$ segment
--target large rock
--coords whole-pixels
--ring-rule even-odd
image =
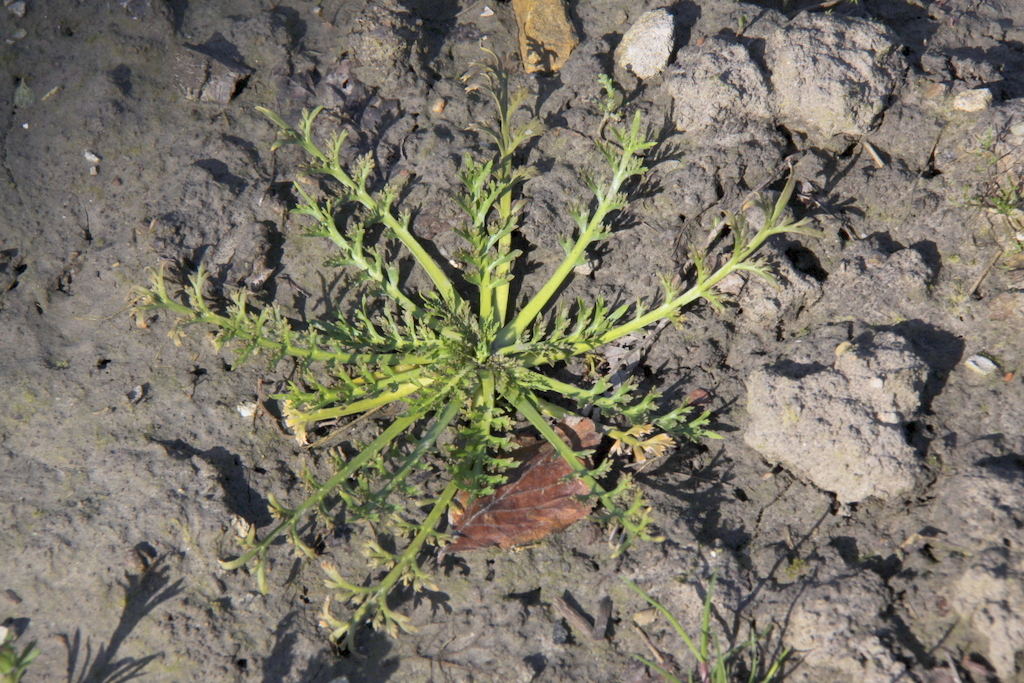
[[[861,19],[806,12],[796,17],[787,27],[776,32],[767,39],[766,58],[776,96],[775,101],[781,122],[791,129],[805,133],[816,143],[821,143],[838,134],[861,136],[868,132],[888,103],[889,99],[907,67],[896,43],[896,36],[880,24]]]
[[[680,49],[673,66],[668,69],[663,87],[673,99],[673,118],[677,129],[691,136],[722,146],[732,146],[742,144],[763,136],[761,130],[771,127],[772,116],[768,84],[764,74],[743,45],[711,36],[700,46],[687,46]]]
[[[802,661],[812,676],[830,672],[829,678],[815,679],[847,683],[889,683],[907,676],[906,667],[893,654],[876,632],[876,616],[887,602],[887,590],[880,578],[867,572],[809,587],[794,606],[786,627],[785,643],[801,653]],[[794,672],[797,680],[801,680],[801,672]]]
[[[360,81],[374,88],[390,85],[399,80],[411,69],[419,66],[419,56],[414,48],[422,31],[422,21],[396,0],[385,0],[369,4],[351,23],[351,32],[347,39],[348,52],[356,65],[353,71]]]
[[[889,332],[881,332],[856,344],[841,344],[834,368],[816,364],[779,363],[753,372],[747,383],[750,423],[743,439],[771,463],[781,465],[800,478],[824,490],[834,492],[841,503],[855,503],[870,497],[886,499],[901,495],[913,487],[920,469],[917,455],[904,436],[904,424],[915,418],[920,408],[920,397],[929,369],[905,339]]]

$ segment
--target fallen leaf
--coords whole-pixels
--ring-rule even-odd
[[[705,406],[711,402],[712,396],[708,390],[702,389],[695,389],[689,393],[684,402],[685,405],[691,405],[700,407]]]
[[[569,478],[573,470],[548,442],[542,440],[517,450],[511,456],[523,462],[510,476],[508,482],[492,494],[473,501],[461,515],[453,515],[455,540],[443,550],[442,555],[461,551],[498,546],[505,550],[536,541],[569,526],[589,514],[592,505],[579,499],[591,492],[582,480]],[[573,426],[560,423],[554,427],[575,452],[592,448],[600,443],[601,437],[591,420],[585,419]]]

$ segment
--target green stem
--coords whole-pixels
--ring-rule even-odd
[[[637,504],[628,510],[621,510],[614,500],[614,492],[607,491],[597,482],[575,452],[562,440],[544,418],[540,409],[540,400],[530,392],[506,397],[527,419],[556,450],[570,466],[574,474],[590,488],[592,495],[599,499],[611,519],[621,526],[627,535],[627,539],[637,538],[652,538],[647,536],[643,524],[639,524],[629,519]],[[612,555],[616,557],[629,547],[630,540],[623,541]]]
[[[358,608],[349,621],[350,625],[346,633],[345,640],[346,646],[351,652],[355,652],[355,626],[360,624],[370,617],[375,609],[387,609],[386,602],[388,592],[404,575],[407,567],[416,560],[418,554],[426,540],[435,533],[435,529],[457,493],[459,489],[454,481],[448,484],[436,501],[431,511],[420,526],[420,531],[403,551],[396,564],[381,581],[370,589],[365,589],[361,592],[374,594],[378,600],[368,599]]]
[[[370,211],[375,213],[380,221],[395,234],[395,235],[412,254],[420,266],[424,269],[443,298],[449,301],[455,301],[457,294],[450,280],[409,229],[410,216],[404,215],[400,220],[393,213],[389,202],[383,204],[363,187],[359,186],[341,167],[337,160],[333,160],[329,166],[315,169],[319,172],[324,172],[337,180],[349,189],[351,198]]]
[[[590,400],[597,395],[593,389],[586,389],[567,383],[558,380],[538,372],[523,369],[524,380],[533,388],[541,388],[545,391],[550,391],[558,395],[577,402]],[[543,401],[538,396],[537,401]],[[546,413],[551,414],[549,411],[545,410]]]
[[[437,289],[446,300],[454,302],[457,295],[451,282],[433,259],[409,230],[410,217],[406,214],[400,221],[392,212],[390,201],[381,201],[366,190],[365,181],[370,169],[364,173],[360,172],[358,181],[343,168],[338,157],[345,134],[338,135],[331,147],[332,159],[312,141],[312,124],[324,107],[318,107],[310,113],[304,113],[300,131],[288,125],[279,116],[264,108],[257,108],[281,128],[285,138],[284,143],[296,143],[303,147],[307,153],[322,165],[310,167],[311,172],[330,176],[342,184],[349,192],[349,197],[377,216],[378,220],[388,227],[412,254],[431,279]],[[272,149],[278,148],[277,142]]]
[[[496,317],[499,325],[505,325],[509,301],[510,283],[504,280],[496,289],[495,293]],[[507,191],[501,195],[499,202],[499,214],[502,225],[511,218],[512,208],[512,188],[510,184]],[[500,181],[508,182],[512,174],[512,159],[509,157],[503,161]],[[510,233],[499,239],[498,254],[507,254],[511,248],[512,234]],[[496,271],[496,276],[500,279],[507,275],[512,265],[511,261],[499,265]]]
[[[341,233],[332,214],[326,211],[301,188],[296,183],[296,187],[305,201],[310,215],[317,219],[327,232],[327,237],[344,253],[352,259],[351,263],[359,270],[368,274],[382,285],[389,296],[399,302],[405,310],[415,313],[419,311],[419,307],[383,272],[376,268],[376,263],[369,260],[361,249],[355,249]]]
[[[494,318],[496,314],[494,297],[495,291],[491,283],[491,271],[485,268],[480,273],[481,278],[479,288],[479,315],[482,329],[487,329],[491,328],[490,323]],[[500,295],[496,301],[500,303]],[[503,318],[500,317],[497,319],[502,322]]]
[[[631,146],[626,146],[615,166],[613,176],[604,192],[598,197],[599,201],[597,207],[566,257],[542,288],[536,294],[498,334],[492,349],[496,352],[512,347],[555,295],[576,266],[581,262],[591,244],[605,235],[605,220],[612,211],[619,209],[623,206],[623,200],[619,193],[626,179],[638,173],[634,153],[643,146],[635,149]]]
[[[485,406],[485,412],[481,422],[486,428],[489,436],[494,416],[495,398],[496,386],[493,372],[489,370],[481,370],[479,373],[480,384],[475,398],[481,405]],[[475,458],[473,462],[473,473],[474,477],[478,477],[483,474],[485,465],[484,458]]]
[[[699,663],[706,661],[701,655],[701,650],[697,648],[676,619],[664,606],[650,596],[629,579],[625,579],[625,582],[631,589],[642,597],[666,618],[680,636]],[[711,591],[708,591],[708,595],[710,599]]]
[[[156,285],[157,291],[153,292],[152,304],[142,305],[143,309],[162,309],[171,311],[190,320],[188,324],[206,323],[227,331],[236,338],[264,349],[275,351],[284,355],[316,361],[332,361],[344,364],[371,364],[387,366],[398,365],[427,365],[435,360],[425,356],[409,356],[397,354],[379,354],[355,353],[309,348],[303,348],[261,337],[240,328],[233,319],[213,313],[204,302],[199,306],[199,311],[174,300],[166,293],[166,288],[162,281]]]
[[[380,501],[388,496],[393,488],[402,482],[426,453],[428,449],[432,447],[443,430],[449,426],[456,416],[461,408],[461,404],[457,401],[453,401],[447,404],[430,429],[418,442],[401,467],[389,479],[387,483],[373,496]]]
[[[558,355],[547,355],[526,359],[524,365],[531,366],[553,363],[587,352],[644,328],[663,319],[676,317],[683,308],[697,300],[705,297],[719,282],[732,273],[741,270],[751,270],[750,265],[746,263],[769,236],[790,231],[810,231],[804,227],[804,220],[777,224],[781,214],[781,208],[777,207],[774,214],[766,219],[766,225],[747,242],[740,244],[732,253],[729,260],[716,271],[693,286],[685,292],[675,297],[656,308],[627,322],[610,329],[594,342],[575,344],[569,352]],[[788,199],[791,188],[789,184],[783,194],[782,199]]]
[[[396,389],[370,398],[357,401],[345,406],[315,410],[302,414],[303,422],[310,423],[347,416],[365,411],[394,402],[428,386],[435,381],[430,378],[424,377],[414,382],[409,382],[400,386]]]
[[[394,365],[415,365],[420,366],[435,362],[431,358],[423,356],[409,356],[393,354],[354,353],[319,349],[303,348],[257,336],[236,327],[229,318],[211,313],[198,316],[196,321],[213,325],[231,332],[235,337],[264,349],[272,350],[291,357],[309,359],[313,361],[332,361],[344,364],[368,364],[389,366]],[[185,307],[171,309],[180,313],[194,316],[195,312]]]
[[[302,401],[316,406],[321,406],[340,401],[363,397],[369,395],[377,396],[379,391],[386,387],[398,385],[400,389],[409,385],[426,386],[421,380],[425,369],[419,365],[390,375],[377,372],[372,374],[373,380],[369,383],[365,382],[362,377],[351,378],[343,389],[326,389],[315,392],[292,394],[276,394],[271,398],[280,399],[287,399],[291,397],[298,402]]]
[[[574,475],[578,477],[590,488],[591,492],[601,499],[608,509],[615,509],[614,502],[605,499],[607,493],[589,473],[588,469],[580,460],[578,455],[565,442],[545,420],[538,406],[539,400],[534,396],[521,395],[516,397],[507,397],[513,404],[556,450],[572,468]]]
[[[426,412],[422,410],[398,419],[393,423],[372,442],[350,461],[336,474],[328,480],[312,495],[295,508],[256,545],[234,560],[219,562],[224,570],[232,570],[242,567],[258,554],[264,551],[276,537],[299,519],[304,514],[318,504],[336,488],[364,466],[390,443],[414,424]]]
[[[781,231],[767,228],[758,232],[752,240],[733,252],[729,260],[715,272],[680,295],[643,315],[607,331],[596,344],[576,344],[573,355],[585,352],[618,339],[643,328],[662,319],[675,317],[682,308],[703,297],[723,279],[737,270],[742,269],[743,265],[770,235]]]

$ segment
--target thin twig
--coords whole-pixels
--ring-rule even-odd
[[[309,449],[333,446],[343,435],[357,425],[363,422],[384,407],[382,406],[377,406],[361,414],[356,418],[309,445]]]
[[[978,276],[967,293],[966,298],[971,298],[980,286],[992,268],[1003,255],[1003,250],[999,249]]]
[[[597,616],[592,625],[589,618],[578,611],[564,599],[560,597],[553,598],[552,604],[556,611],[569,623],[571,627],[595,641],[604,640],[606,633],[611,611],[611,599],[607,596],[600,601]]]
[[[659,665],[665,665],[666,661],[658,649],[653,644],[642,628],[635,624],[633,624],[633,628],[640,636],[649,649],[653,657]]]
[[[947,651],[945,654],[948,665],[952,674],[955,679],[956,683],[963,683],[951,654]]]

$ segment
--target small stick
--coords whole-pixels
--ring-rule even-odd
[[[946,660],[949,666],[950,670],[952,674],[955,679],[956,683],[963,683],[951,654],[947,651],[945,652]]]
[[[283,429],[280,424],[278,419],[269,412],[266,406],[267,397],[264,388],[265,381],[262,377],[257,380],[257,399],[258,408],[253,417],[254,425],[257,418],[261,415],[267,415],[270,419],[275,428],[280,435],[288,439],[294,438],[294,435],[290,434]]]
[[[335,444],[338,439],[353,427],[367,419],[375,413],[383,408],[383,406],[377,406],[363,413],[353,420],[349,422],[313,443],[306,447],[310,449],[331,446]]]
[[[469,12],[481,4],[485,0],[478,0],[472,3],[462,10],[458,12],[455,16],[457,18],[466,13]]]
[[[640,627],[633,623],[633,627],[641,637],[641,638],[650,650],[652,657],[656,660],[658,664],[664,666],[667,662],[650,640],[644,631]]]
[[[592,633],[592,638],[596,640],[603,640],[607,632],[608,625],[611,617],[612,605],[612,599],[608,596],[606,596],[599,601],[597,614],[595,616],[595,621]]]
[[[862,139],[861,142],[862,147],[866,150],[873,160],[877,168],[881,169],[885,168],[885,164],[873,146],[866,139]]]
[[[307,298],[311,298],[312,295],[296,283],[293,278],[286,274],[283,274],[279,276],[280,281],[281,280],[292,287],[295,291]]]
[[[999,249],[993,257],[987,264],[975,281],[967,293],[967,298],[972,297],[992,268],[1003,254],[1003,250]]]
[[[592,625],[589,619],[560,597],[553,598],[552,604],[556,611],[576,630],[594,640],[599,641],[604,640],[611,612],[611,599],[607,596],[600,601],[597,617]]]

